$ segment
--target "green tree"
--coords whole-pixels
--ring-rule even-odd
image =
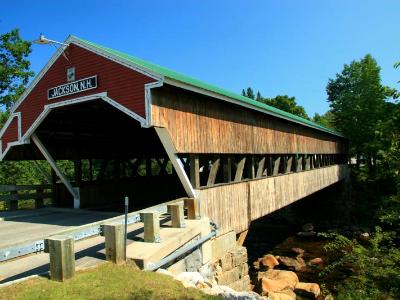
[[[260,92],[258,91],[256,96],[256,100],[259,101],[261,101],[263,98]]]
[[[334,127],[350,139],[350,155],[356,155],[358,164],[362,155],[367,159],[368,165],[371,169],[373,160],[375,162],[379,146],[376,137],[376,132],[377,126],[383,115],[385,99],[388,96],[385,87],[381,84],[380,69],[376,61],[372,56],[368,54],[359,61],[352,61],[349,65],[345,64],[341,73],[337,74],[334,79],[330,79],[326,88],[331,109],[334,116]]]
[[[312,119],[312,121],[323,126],[327,128],[334,129],[335,129],[334,124],[334,116],[332,112],[333,111],[328,110],[325,114],[320,115],[317,113],[315,113]]]
[[[255,96],[253,91],[251,87],[248,87],[246,91],[246,97],[253,99],[255,99]]]
[[[263,98],[259,101],[269,105],[275,107],[284,111],[288,112],[306,119],[310,119],[303,107],[297,104],[295,97],[290,97],[286,95],[279,95],[273,98]]]
[[[13,105],[25,89],[25,87],[33,73],[30,69],[30,62],[26,59],[31,52],[31,43],[22,39],[17,28],[10,31],[10,32],[0,35],[0,105],[8,109]]]

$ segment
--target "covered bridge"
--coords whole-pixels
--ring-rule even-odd
[[[220,225],[223,232],[234,230],[239,233],[247,229],[251,221],[265,215],[341,180],[347,176],[346,158],[347,140],[339,134],[310,121],[129,55],[71,36],[53,56],[12,109],[11,115],[0,133],[0,159],[5,160],[46,160],[52,165],[56,205],[80,208],[119,209],[123,195],[128,195],[133,201],[132,209],[147,207],[179,197],[195,197],[199,199],[201,214],[209,217]],[[57,162],[63,160],[74,161],[74,178],[64,175]]]

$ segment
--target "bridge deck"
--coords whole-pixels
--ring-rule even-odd
[[[86,210],[68,209],[45,208],[38,210],[14,211],[0,212],[0,248],[34,239],[42,239],[50,235],[53,235],[63,230],[113,217],[118,213],[91,211]]]

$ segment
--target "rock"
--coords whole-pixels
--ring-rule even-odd
[[[298,248],[294,247],[296,248],[291,248],[292,251],[296,254],[301,257],[304,255],[305,250],[301,249],[302,248]]]
[[[371,235],[367,232],[364,232],[360,234],[360,238],[363,240],[369,240],[370,236]]]
[[[199,272],[183,272],[174,278],[177,279],[175,280],[181,281],[185,288],[186,287],[195,287],[199,285],[200,284],[205,283],[204,279]]]
[[[312,223],[307,223],[302,226],[302,231],[306,232],[310,232],[314,231],[314,227]]]
[[[289,289],[293,290],[299,281],[297,276],[294,272],[281,270],[275,270],[271,269],[265,272],[259,272],[258,277],[261,282],[261,288],[263,294],[268,295],[272,292],[280,292]]]
[[[226,286],[220,286],[216,285],[211,288],[208,288],[201,290],[206,293],[210,295],[219,296],[223,299],[236,300],[267,300],[267,298],[261,296],[254,292],[237,292],[230,288]]]
[[[296,294],[291,290],[285,290],[281,292],[273,292],[268,294],[268,298],[271,300],[296,300]]]
[[[157,273],[169,276],[174,277],[174,274],[173,274],[169,271],[161,268],[157,270],[156,273]]]
[[[199,268],[199,272],[203,278],[207,281],[212,281],[213,277],[213,271],[212,267],[210,263],[208,263]]]
[[[334,297],[333,296],[329,294],[330,295],[328,295],[323,299],[326,300],[334,300]]]
[[[309,283],[299,282],[295,287],[295,292],[301,295],[316,298],[320,295],[320,288],[318,284],[314,283]]]
[[[259,259],[259,265],[265,267],[269,268],[267,269],[272,269],[279,264],[278,260],[273,256],[274,255],[268,254]]]
[[[311,237],[316,235],[316,232],[312,231],[307,232],[303,231],[299,232],[296,234],[301,237]]]
[[[300,257],[293,258],[281,256],[278,260],[279,260],[279,263],[291,270],[299,271],[306,267],[306,265],[304,259]]]
[[[311,259],[309,262],[309,265],[315,265],[313,266],[320,265],[324,262],[323,261],[322,258],[313,258],[315,259]]]

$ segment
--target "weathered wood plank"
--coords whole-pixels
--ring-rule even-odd
[[[236,170],[235,175],[234,181],[237,182],[242,180],[242,177],[245,164],[246,160],[246,157],[244,157],[238,162]]]
[[[194,189],[196,189],[200,187],[200,174],[199,159],[198,155],[191,154],[189,155],[190,165],[190,180],[192,185]]]
[[[211,185],[215,184],[216,179],[220,164],[220,159],[218,158],[214,160],[211,166],[207,182],[207,186],[211,186]]]

